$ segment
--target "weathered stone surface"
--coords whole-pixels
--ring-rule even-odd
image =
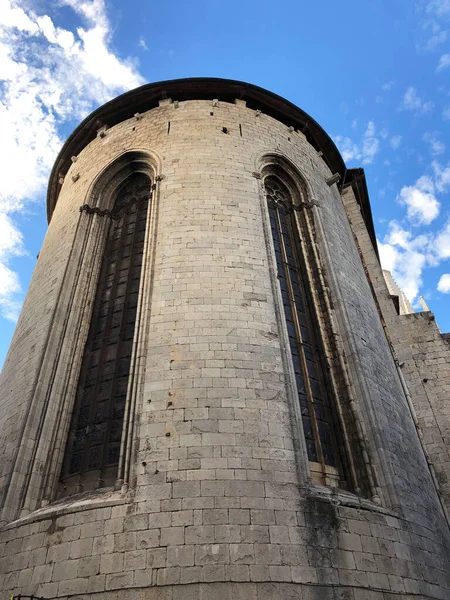
[[[2,376],[2,390],[8,391],[0,403],[0,487],[7,485],[26,413],[49,415],[43,430],[20,448],[21,468],[13,473],[14,489],[28,489],[21,514],[7,496],[0,535],[0,590],[6,594],[33,593],[44,597],[107,600],[173,600],[177,599],[224,600],[375,600],[449,598],[450,535],[380,317],[380,309],[408,384],[426,446],[445,500],[450,488],[448,381],[450,376],[448,346],[428,314],[396,316],[352,186],[340,193],[324,182],[332,173],[305,136],[274,118],[237,103],[181,100],[176,111],[170,101],[110,127],[105,138],[95,137],[78,154],[76,169],[80,179],[65,178]],[[91,226],[100,231],[101,217],[78,212],[81,204],[94,202],[89,195],[92,184],[122,153],[138,151],[146,158],[156,186],[149,222],[140,318],[142,332],[134,374],[136,379],[134,435],[135,454],[129,453],[131,473],[127,487],[55,501],[56,489],[50,491],[48,481],[57,481],[77,375],[71,367],[79,361],[87,331],[86,318],[94,287],[89,277],[99,269],[100,254],[88,239],[91,263],[82,258],[80,231]],[[353,450],[360,453],[357,437],[364,443],[366,468],[375,482],[371,489],[378,505],[365,495],[312,485],[305,456],[297,407],[292,400],[293,375],[286,349],[287,332],[283,321],[270,241],[265,201],[259,177],[263,156],[274,153],[301,174],[317,207],[308,209],[332,308],[334,333],[328,323],[327,335],[335,336],[348,372],[353,402],[358,427],[349,431]],[[324,304],[326,293],[317,293],[316,303]],[[332,355],[329,363],[339,363],[339,355]],[[40,387],[32,388],[39,375]]]

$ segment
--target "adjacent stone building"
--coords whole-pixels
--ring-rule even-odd
[[[147,85],[116,98],[90,115],[66,141],[51,175],[48,194],[49,227],[2,374],[0,408],[0,588],[4,595],[33,594],[45,599],[232,600],[341,600],[448,599],[450,595],[450,406],[449,338],[439,332],[431,312],[401,314],[399,301],[386,284],[379,262],[363,169],[347,169],[332,140],[312,118],[284,99],[253,85],[220,79],[187,79]]]

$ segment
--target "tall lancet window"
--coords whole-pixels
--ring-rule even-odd
[[[307,451],[313,480],[334,485],[342,485],[342,471],[341,436],[328,376],[324,350],[306,267],[306,258],[302,247],[311,243],[307,235],[302,230],[302,217],[299,211],[295,214],[294,200],[291,193],[278,177],[269,175],[264,180],[269,212],[272,236],[276,259],[278,280],[280,286],[298,397]]]
[[[110,486],[116,482],[118,465],[137,309],[148,207],[151,192],[150,179],[140,172],[130,176],[117,192],[112,211],[103,211],[103,218],[110,221],[88,336],[84,351],[73,412],[64,459],[61,480],[61,488],[64,495],[86,490]]]

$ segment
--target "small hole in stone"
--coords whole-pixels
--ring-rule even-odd
[[[213,116],[215,114],[212,112],[210,112],[210,116]]]
[[[143,465],[145,467],[147,464],[144,460],[142,463],[142,467]]]
[[[168,437],[170,437],[171,433],[170,435],[170,432],[166,432],[165,436]]]
[[[167,405],[169,406],[169,407],[173,405],[173,402],[171,401],[169,401]]]
[[[226,127],[222,127],[222,131],[224,134],[228,134],[229,132],[228,133],[228,128]]]

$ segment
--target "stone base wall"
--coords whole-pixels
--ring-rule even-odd
[[[408,594],[392,592],[384,592],[380,590],[368,590],[360,587],[346,586],[337,586],[275,582],[246,583],[232,582],[200,583],[177,585],[170,585],[160,588],[130,588],[119,591],[98,592],[94,595],[88,594],[76,594],[76,600],[85,600],[92,598],[96,600],[123,600],[132,598],[134,600],[427,600],[428,596],[421,594]]]
[[[228,496],[209,496],[209,503],[197,497],[199,508],[177,512],[169,511],[169,502],[161,500],[155,504],[154,512],[142,513],[132,499],[113,493],[108,498],[99,496],[84,501],[68,502],[39,511],[32,516],[10,525],[1,533],[0,554],[0,588],[5,594],[34,594],[49,599],[77,596],[79,600],[90,597],[108,600],[114,598],[202,598],[183,594],[223,594],[216,599],[246,597],[259,599],[294,598],[384,599],[392,597],[448,599],[449,576],[445,563],[438,558],[447,552],[438,533],[433,534],[425,527],[403,520],[393,513],[356,500],[351,496],[309,493],[301,500],[290,499],[286,489],[284,503],[269,498],[233,501]],[[196,498],[185,498],[193,505]]]

